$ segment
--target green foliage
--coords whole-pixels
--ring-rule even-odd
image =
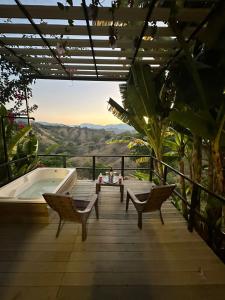
[[[35,166],[37,162],[37,156],[38,142],[36,136],[32,132],[30,126],[25,126],[24,124],[15,122],[15,120],[11,118],[11,114],[7,119],[7,110],[2,104],[0,107],[0,115],[3,119],[3,128],[0,129],[5,131],[6,141],[6,148],[7,152],[8,160],[11,161],[23,158],[26,158],[10,165],[10,169],[7,170],[10,172],[12,177],[17,177],[27,172]],[[5,158],[3,144],[3,139],[0,145],[0,157]],[[6,179],[7,169],[4,173],[0,172],[0,181],[2,182]],[[4,159],[0,161],[3,163],[6,160]]]
[[[24,144],[25,143],[25,139],[27,135],[31,130],[31,127],[29,126],[27,126],[19,130],[16,129],[18,128],[15,128],[14,133],[10,140],[8,140],[8,153],[9,159],[10,159],[17,154],[17,153],[20,148],[22,153],[22,149],[26,147]],[[16,125],[13,126],[17,127]],[[30,139],[29,140],[30,142]]]
[[[147,174],[143,172],[139,171],[135,171],[133,175],[136,179],[143,181],[145,181],[149,180],[149,174]]]
[[[9,104],[7,103],[13,104],[13,108],[10,110],[16,113],[22,113],[27,112],[22,109],[25,99],[29,99],[32,95],[32,91],[30,85],[33,83],[33,79],[26,75],[21,69],[10,62],[6,59],[5,59],[4,55],[0,55],[0,102],[2,105]],[[37,105],[33,105],[33,106],[29,108],[29,111],[33,111],[37,109]]]
[[[163,151],[163,138],[165,137],[168,124],[167,117],[169,113],[171,104],[171,100],[167,95],[167,93],[162,92],[163,89],[160,83],[165,74],[162,74],[157,80],[153,79],[153,74],[150,66],[143,63],[136,63],[132,66],[131,75],[127,83],[120,86],[121,95],[123,99],[123,108],[110,98],[109,102],[110,106],[109,110],[122,121],[132,126],[140,133],[145,136],[149,145],[154,151],[157,158],[161,159]]]
[[[65,7],[64,6],[61,2],[57,2],[57,4],[60,10],[64,10]]]
[[[121,139],[123,138],[119,139],[116,137],[117,138],[112,138],[106,141],[106,144],[123,144],[121,143],[128,144],[130,142],[130,138],[126,139]]]
[[[138,108],[142,108],[142,110],[139,110],[138,113],[140,115],[148,117],[148,118],[156,114],[156,107],[158,103],[158,97],[154,80],[153,79],[153,74],[151,69],[149,65],[137,63],[132,67],[132,76],[130,80],[133,80],[134,87],[136,90],[138,97],[138,102],[136,106]]]
[[[70,19],[68,19],[68,23],[70,26],[74,26],[74,20]]]
[[[61,2],[57,2],[57,4],[58,8],[62,11],[66,11],[69,10],[70,7],[73,7],[73,0],[66,0],[66,3],[69,5],[65,5]],[[68,25],[72,27],[73,25],[74,27],[74,20],[72,19],[68,19]],[[65,30],[65,32],[69,32],[69,29],[66,25]],[[63,35],[61,35],[61,40],[63,37]]]
[[[67,3],[71,6],[73,6],[73,0],[66,0]]]

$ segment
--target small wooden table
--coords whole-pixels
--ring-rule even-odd
[[[96,194],[98,194],[101,190],[101,186],[108,186],[119,187],[120,189],[120,201],[123,202],[124,194],[124,185],[122,181],[122,183],[116,182],[117,183],[112,183],[104,181],[100,182],[102,183],[96,182]]]

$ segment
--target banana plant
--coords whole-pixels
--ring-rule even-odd
[[[210,146],[211,150],[209,159],[212,163],[212,186],[213,192],[225,196],[225,190],[224,184],[225,180],[221,156],[221,151],[225,144],[225,96],[224,92],[225,82],[225,60],[224,49],[225,45],[224,30],[225,23],[224,14],[225,5],[222,3],[223,9],[216,11],[214,18],[217,14],[217,19],[214,23],[209,22],[207,27],[203,34],[199,36],[198,45],[200,51],[196,51],[195,45],[191,47],[187,45],[182,34],[181,26],[179,29],[179,22],[174,17],[170,19],[170,24],[180,44],[183,51],[183,56],[178,57],[175,63],[170,69],[170,74],[175,87],[176,93],[174,109],[170,114],[170,119],[191,131],[194,138],[197,137],[195,150],[199,147],[199,141],[204,139]],[[217,226],[222,214],[222,208],[215,200],[209,199],[206,206],[206,213],[211,224]],[[201,171],[201,165],[199,161],[195,164],[197,172]],[[212,31],[216,33],[211,36],[206,34]]]
[[[181,131],[181,132],[176,131],[174,128],[170,127],[169,130],[170,133],[167,138],[165,138],[164,142],[164,146],[169,149],[168,150],[168,151],[164,153],[164,157],[174,158],[173,159],[178,162],[179,170],[182,174],[185,174],[185,164],[186,162],[189,166],[189,170],[192,170],[191,169],[190,159],[191,153],[191,141],[190,136],[186,135]],[[181,176],[180,175],[179,179],[181,194],[184,199],[187,200],[187,191],[190,191],[189,190],[186,186],[185,179]],[[188,216],[187,205],[182,200],[182,212],[185,218]],[[190,171],[190,175],[192,174],[191,171]]]
[[[11,115],[7,118],[8,112],[2,104],[0,107],[0,114],[3,119],[3,128],[0,129],[5,131],[6,139],[7,155],[9,160],[11,161],[28,156],[26,160],[23,160],[11,165],[11,171],[14,176],[18,176],[26,172],[35,167],[37,161],[37,157],[38,143],[36,136],[32,132],[32,126],[26,126],[22,124],[17,124]],[[1,146],[0,151],[1,157],[3,157],[3,149]]]
[[[140,133],[145,136],[150,147],[153,149],[157,159],[162,160],[163,154],[163,140],[166,135],[169,122],[167,117],[171,106],[170,98],[161,96],[166,94],[162,92],[164,85],[162,86],[155,81],[150,66],[139,62],[136,62],[131,69],[131,75],[127,83],[120,86],[120,89],[123,101],[123,108],[110,98],[109,102],[109,110],[122,121],[132,126]],[[156,167],[158,172],[162,177],[163,171],[162,169],[157,163]],[[161,78],[157,79],[161,81]]]

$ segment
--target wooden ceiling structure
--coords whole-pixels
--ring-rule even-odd
[[[126,81],[130,68],[136,60],[143,61],[151,66],[154,72],[158,72],[168,64],[179,52],[180,47],[178,42],[167,22],[170,15],[169,1],[150,1],[148,6],[144,8],[136,7],[120,7],[115,9],[113,14],[111,8],[98,6],[97,11],[97,17],[94,21],[90,19],[91,9],[83,0],[80,6],[72,6],[62,10],[58,6],[38,5],[23,5],[20,0],[15,0],[15,4],[7,5],[0,5],[0,53],[10,61],[20,66],[31,76],[37,79],[90,80],[105,81]],[[178,10],[177,19],[185,25],[183,32],[187,42],[191,42],[199,34],[203,32],[208,18],[217,1],[186,0],[187,5]],[[116,44],[113,48],[109,41],[109,26],[113,26],[116,37]],[[73,20],[74,26],[68,26],[68,20]],[[59,53],[59,48],[66,53]]]

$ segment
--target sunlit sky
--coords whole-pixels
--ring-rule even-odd
[[[70,125],[83,123],[106,124],[115,124],[122,123],[107,110],[107,102],[110,96],[119,103],[121,103],[121,99],[119,89],[119,82],[101,82],[79,81],[43,80],[37,80],[33,87],[33,96],[29,103],[38,105],[38,110],[33,115],[36,121],[43,121],[66,124]]]
[[[119,89],[119,82],[113,82],[63,81],[49,80],[37,80],[35,85],[33,87],[33,97],[30,101],[30,104],[38,104],[38,110],[33,115],[37,121],[43,121],[66,124],[70,125],[84,123],[107,124],[115,124],[122,123],[107,110],[107,102],[110,96],[120,104],[121,104],[121,99]],[[57,5],[57,0],[20,0],[22,4],[49,5]],[[1,4],[15,4],[15,0],[0,0]],[[103,6],[111,6],[111,0],[104,0],[100,1]],[[18,23],[30,23],[25,19],[13,19],[13,22]],[[57,20],[58,24],[67,24],[67,20]],[[81,1],[77,1],[73,0],[73,5],[80,5]],[[157,26],[168,26],[161,22],[158,22]],[[55,20],[47,20],[47,23],[55,23]],[[75,19],[75,24],[79,25],[81,21]],[[87,5],[91,4],[91,0],[86,0]],[[59,1],[66,4],[66,0]],[[97,37],[101,39],[106,37]],[[82,38],[82,35],[77,37]]]
[[[33,97],[29,101],[30,104],[38,104],[38,110],[32,115],[36,121],[43,121],[57,123],[61,123],[69,125],[84,123],[105,124],[115,124],[122,123],[107,110],[107,102],[110,96],[119,103],[121,103],[121,101],[118,82],[69,81],[43,80],[37,80],[32,89],[33,91]],[[57,5],[57,0],[21,0],[21,4],[50,5]],[[15,4],[15,0],[0,0],[1,4]],[[104,6],[111,6],[111,1],[109,0],[104,0]],[[81,1],[73,1],[74,5],[80,5]],[[16,22],[21,23],[26,21],[16,19]],[[92,1],[86,0],[87,6]],[[62,4],[67,2],[65,0],[61,0]],[[52,20],[48,20],[49,24]]]

